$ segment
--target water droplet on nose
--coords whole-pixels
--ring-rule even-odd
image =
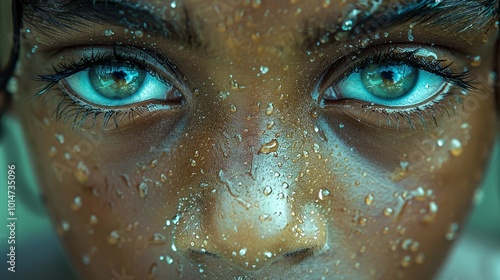
[[[450,141],[450,153],[451,155],[456,157],[461,155],[463,151],[463,147],[461,142],[458,139],[454,138]]]
[[[262,145],[259,150],[259,153],[268,154],[277,151],[279,144],[277,140],[276,139],[272,139],[271,141]]]
[[[365,198],[365,204],[369,206],[373,204],[373,202],[374,198],[372,194],[368,194]]]
[[[84,183],[85,183],[89,180],[90,172],[87,166],[81,161],[80,161],[74,170],[74,175],[77,180],[78,181],[83,184]]]
[[[384,216],[388,217],[393,215],[394,211],[392,208],[388,207],[384,209],[383,212]]]
[[[320,189],[320,190],[318,194],[318,198],[321,200],[323,200],[330,195],[330,191],[327,189]]]
[[[118,232],[118,231],[115,230],[111,232],[107,239],[109,244],[113,245],[118,243],[120,236]]]
[[[148,193],[148,184],[144,181],[140,183],[138,187],[138,193],[140,198],[145,198]]]
[[[266,186],[263,191],[264,195],[268,196],[269,195],[272,193],[272,188],[270,186]]]
[[[71,204],[71,209],[75,211],[80,209],[82,205],[82,201],[80,196],[75,196]]]
[[[446,232],[445,239],[449,241],[450,241],[454,240],[459,229],[459,224],[457,223],[452,223],[449,228],[447,234]]]

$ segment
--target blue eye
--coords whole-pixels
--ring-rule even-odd
[[[345,79],[334,86],[327,89],[324,96],[324,100],[330,100],[352,99],[389,107],[403,107],[417,105],[426,101],[440,91],[447,83],[446,79],[440,76],[403,63],[378,63],[354,71]]]
[[[159,80],[147,72],[134,65],[123,63],[109,63],[104,65],[95,65],[69,76],[62,80],[63,84],[68,87],[82,99],[91,104],[106,107],[115,107],[124,106],[145,101],[158,100],[177,101],[182,98],[179,92],[170,84]]]

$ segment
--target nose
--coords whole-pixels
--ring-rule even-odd
[[[197,219],[192,219],[193,215],[185,215],[191,217],[185,220],[183,228],[195,228],[197,224],[201,232],[194,234],[188,230],[177,233],[176,242],[177,249],[182,250],[185,255],[198,261],[202,258],[214,258],[226,261],[235,266],[248,271],[261,269],[272,263],[282,260],[295,262],[302,261],[325,249],[327,237],[325,224],[313,205],[301,204],[290,201],[287,192],[287,185],[275,187],[277,182],[256,182],[252,178],[230,177],[221,170],[219,176],[221,186],[220,191],[215,197],[210,211],[202,218],[198,212]]]

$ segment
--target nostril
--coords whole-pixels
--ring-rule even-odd
[[[188,258],[195,260],[200,261],[205,258],[217,259],[221,257],[220,256],[214,253],[206,251],[205,249],[199,249],[201,250],[189,248],[191,249],[188,249],[185,255],[187,255]]]
[[[286,261],[291,262],[295,264],[297,264],[303,261],[309,257],[314,255],[316,251],[312,248],[303,248],[301,249],[295,250],[287,253],[283,255],[283,257]]]

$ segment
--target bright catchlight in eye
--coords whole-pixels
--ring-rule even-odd
[[[440,93],[447,82],[445,78],[427,71],[416,68],[403,63],[396,64],[392,63],[379,63],[360,68],[351,73],[348,77],[337,84],[327,89],[323,98],[327,101],[350,99],[361,101],[372,104],[389,107],[405,107],[418,105],[428,100],[438,93]]]
[[[95,65],[74,74],[62,80],[63,85],[79,98],[93,105],[104,107],[116,107],[125,106],[150,100],[156,100],[177,101],[182,98],[178,92],[171,84],[160,81],[144,70],[130,64],[118,63],[112,63],[104,65]]]

